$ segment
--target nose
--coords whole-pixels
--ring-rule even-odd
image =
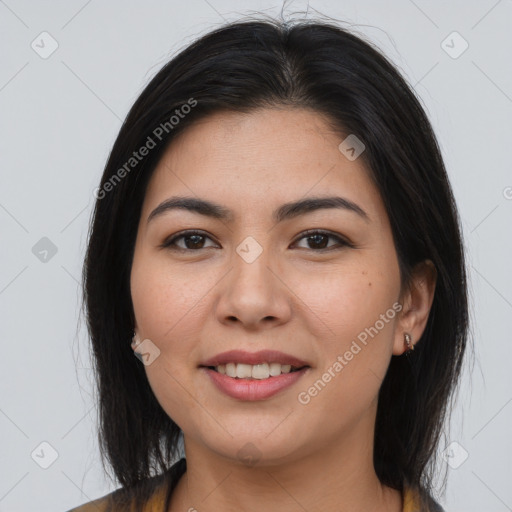
[[[246,329],[253,330],[265,329],[286,323],[291,318],[292,294],[286,285],[274,261],[270,256],[268,248],[264,250],[256,259],[245,258],[238,253],[234,253],[231,259],[231,269],[221,283],[218,291],[219,295],[216,308],[216,315],[219,322],[231,325],[238,323]]]

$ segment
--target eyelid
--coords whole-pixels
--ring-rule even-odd
[[[165,239],[163,243],[159,245],[160,248],[180,251],[189,252],[199,252],[201,249],[194,250],[190,249],[185,249],[172,244],[183,237],[189,236],[198,235],[208,238],[216,243],[215,241],[208,233],[201,230],[193,229],[189,229],[178,232]]]
[[[324,252],[346,246],[353,248],[356,246],[345,237],[340,234],[335,233],[324,229],[313,228],[308,230],[301,232],[296,238],[293,243],[294,244],[303,239],[316,234],[319,234],[327,236],[337,240],[338,244],[337,246],[333,246],[329,248],[323,249],[310,249],[306,248],[304,249],[319,253]]]

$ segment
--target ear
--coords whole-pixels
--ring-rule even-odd
[[[405,290],[403,290],[399,301],[402,305],[402,309],[398,315],[393,348],[393,355],[400,355],[407,351],[407,346],[404,340],[405,333],[410,333],[413,345],[417,343],[425,330],[434,296],[437,277],[437,272],[432,260],[425,260],[416,265],[413,270],[411,285]]]

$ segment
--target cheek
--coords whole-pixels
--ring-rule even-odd
[[[324,293],[318,294],[312,299],[315,304],[309,303],[312,310],[324,312],[319,319],[312,315],[312,322],[329,326],[329,334],[318,339],[318,351],[321,355],[318,370],[301,386],[300,404],[307,402],[306,410],[311,413],[311,417],[323,418],[325,409],[344,412],[339,417],[340,424],[349,424],[362,416],[369,407],[375,405],[379,390],[389,365],[392,353],[394,328],[397,312],[393,307],[395,297],[396,283],[381,278],[376,274],[370,276],[370,272],[357,271],[335,279],[325,279]],[[335,432],[340,425],[334,421],[331,429]]]
[[[196,324],[197,316],[201,311],[207,291],[211,286],[206,275],[194,272],[192,276],[189,271],[178,268],[173,268],[165,262],[165,258],[147,258],[138,260],[134,259],[131,278],[131,291],[133,304],[137,325],[143,336],[156,340],[166,346],[179,334],[181,341],[187,338],[186,332],[188,328]]]
[[[183,391],[188,388],[188,380],[194,367],[194,349],[197,344],[197,335],[198,317],[204,313],[204,304],[200,299],[205,296],[208,289],[208,282],[181,271],[170,272],[170,266],[154,258],[139,259],[134,258],[131,277],[131,293],[137,326],[142,338],[151,340],[159,349],[159,356],[150,364],[144,367],[151,388],[157,400],[172,419],[182,428],[190,428],[189,419],[193,412],[199,414],[197,401],[190,394]]]
[[[377,320],[391,308],[399,293],[398,275],[390,265],[387,272],[365,261],[366,265],[341,266],[337,268],[330,268],[323,272],[305,272],[295,278],[290,278],[290,287],[303,302],[304,311],[309,312],[310,321],[318,325],[316,330],[327,344],[330,340],[337,346],[356,337],[367,328],[374,325]]]
[[[398,266],[393,260],[387,261],[380,256],[373,261],[369,258],[353,264],[330,270],[323,275],[315,273],[301,281],[297,280],[296,284],[301,287],[297,294],[307,298],[305,302],[311,312],[308,316],[311,322],[309,329],[318,333],[318,350],[320,355],[318,374],[307,382],[313,394],[321,392],[321,398],[312,400],[317,408],[333,402],[346,410],[368,407],[376,397],[390,361],[392,353],[394,333],[398,305],[396,301],[400,288]]]

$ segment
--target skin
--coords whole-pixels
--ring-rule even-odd
[[[185,511],[195,508],[198,512],[279,510],[286,511],[402,511],[401,493],[380,484],[373,467],[373,441],[378,391],[392,356],[405,352],[404,332],[410,333],[414,343],[425,329],[435,289],[435,270],[429,261],[417,267],[412,286],[402,290],[396,253],[388,218],[380,196],[370,179],[361,157],[351,162],[337,149],[343,138],[318,113],[306,109],[266,108],[247,114],[225,112],[213,114],[184,131],[166,151],[148,185],[140,219],[131,276],[131,291],[139,340],[150,339],[161,353],[145,370],[151,387],[163,409],[183,430],[188,469],[177,485],[169,511]],[[263,349],[277,349],[306,361],[312,368],[293,386],[266,400],[249,402],[232,399],[217,390],[197,365],[215,355],[234,348],[253,352]],[[297,393],[308,390],[366,328],[371,326],[396,303],[403,307],[308,404],[299,403]],[[307,197],[340,195],[356,203],[367,213],[368,221],[346,209],[321,209],[275,224],[270,214],[282,204]],[[222,221],[181,209],[169,211],[147,223],[148,216],[160,203],[175,194],[212,200],[234,211],[234,220]],[[249,264],[235,250],[249,235],[259,242],[263,252]],[[190,229],[204,230],[206,238],[175,240],[184,251],[160,247],[173,234]],[[309,239],[300,234],[309,229],[327,230],[351,242],[354,247],[339,245],[336,238]],[[252,465],[244,463],[237,453],[252,442],[258,460]]]

